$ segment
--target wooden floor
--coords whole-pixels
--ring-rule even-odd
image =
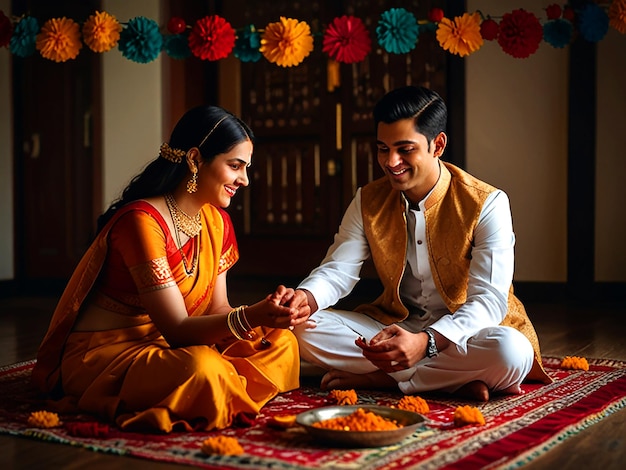
[[[606,358],[626,361],[626,304],[591,305],[570,305],[546,302],[538,303],[526,303],[526,307],[539,335],[543,354],[553,356],[576,355],[591,358]],[[125,469],[141,470],[154,469],[182,469],[190,467],[148,461],[141,459],[108,455],[66,445],[52,444],[24,438],[0,435],[0,468],[5,469]],[[626,456],[626,409],[607,418],[565,441],[524,468],[534,469],[599,469],[608,470],[625,468]],[[57,297],[16,297],[0,299],[0,366],[33,359],[47,327]],[[231,282],[231,304],[253,303],[273,287],[260,282],[255,283],[243,282],[235,285]]]

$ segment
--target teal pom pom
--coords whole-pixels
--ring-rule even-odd
[[[569,20],[561,19],[555,19],[544,24],[543,29],[543,34],[545,42],[556,48],[563,48],[571,42],[574,29],[572,24]]]
[[[142,63],[147,63],[156,59],[160,53],[163,47],[163,38],[159,30],[158,24],[153,20],[143,17],[136,17],[129,21],[126,27],[121,31],[118,47],[124,57],[135,62]]]
[[[247,26],[238,30],[237,31],[237,36],[234,49],[234,55],[243,62],[256,62],[260,60],[262,56],[260,50],[260,35],[252,24]]]
[[[382,13],[381,18],[376,29],[377,38],[379,43],[387,52],[398,54],[408,53],[415,48],[419,34],[419,28],[414,15],[410,12],[403,8],[392,8],[387,11]]]
[[[607,13],[601,7],[594,3],[587,3],[581,10],[578,15],[580,32],[584,39],[590,42],[598,42],[604,38],[608,31],[609,27],[609,19]]]
[[[169,35],[164,37],[164,49],[167,55],[175,59],[185,59],[191,57],[191,51],[189,47],[187,35],[183,34],[175,34],[173,35]]]
[[[33,17],[25,17],[17,24],[14,30],[13,35],[10,40],[9,50],[15,55],[21,57],[27,57],[33,55],[36,50],[36,36],[39,31],[39,25],[37,20]]]

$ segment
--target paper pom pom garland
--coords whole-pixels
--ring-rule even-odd
[[[483,44],[483,40],[480,30],[480,16],[478,13],[470,14],[466,13],[461,16],[456,17],[453,21],[444,17],[439,24],[436,35],[438,42],[443,49],[451,53],[464,57],[478,50]]]
[[[37,20],[33,17],[25,17],[18,22],[15,28],[9,44],[10,51],[15,55],[21,57],[30,57],[36,50],[36,37],[39,30],[39,25]]]
[[[161,27],[153,20],[140,16],[121,23],[110,13],[97,11],[81,23],[66,17],[47,19],[41,32],[38,20],[28,15],[17,17],[0,12],[0,47],[7,47],[12,54],[25,59],[38,51],[43,58],[58,62],[75,59],[84,44],[94,53],[103,53],[117,47],[125,58],[138,63],[152,62],[162,52],[175,59],[184,59],[192,56],[213,61],[228,57],[231,53],[243,62],[256,62],[265,57],[269,62],[282,67],[298,66],[314,49],[314,37],[321,37],[322,49],[338,72],[339,63],[352,64],[363,61],[372,51],[371,32],[375,33],[378,49],[390,54],[407,54],[414,50],[422,34],[436,33],[438,43],[444,51],[464,57],[478,50],[484,41],[497,40],[503,52],[515,58],[526,58],[536,52],[542,40],[556,48],[564,48],[577,37],[589,42],[598,42],[604,38],[610,27],[626,35],[626,0],[591,1],[585,0],[567,4],[549,3],[543,9],[543,20],[519,7],[501,17],[492,17],[479,11],[465,13],[454,18],[446,18],[444,10],[438,7],[430,8],[424,19],[417,19],[414,13],[404,8],[390,8],[382,12],[378,21],[366,24],[358,17],[346,15],[336,17],[326,24],[315,22],[321,28],[313,33],[307,22],[285,17],[264,27],[251,24],[235,30],[227,20],[217,15],[207,16],[189,24],[181,17],[173,16]]]
[[[313,38],[308,24],[291,18],[281,17],[279,22],[272,23],[268,24],[262,37],[260,51],[268,61],[283,67],[288,67],[299,65],[310,53],[313,49]]]
[[[368,32],[363,23],[360,19],[353,16],[343,16],[335,19],[328,27],[323,38],[323,51],[336,61],[342,63],[356,63],[361,61],[371,52],[371,40]]]
[[[419,34],[419,29],[417,21],[414,15],[410,12],[403,8],[391,8],[383,13],[376,29],[378,42],[383,49],[389,53],[398,54],[408,53],[415,48]]]
[[[5,15],[3,11],[0,11],[0,47],[6,47],[9,45],[11,37],[13,33],[13,26],[9,18]]]
[[[194,25],[189,35],[189,47],[193,55],[203,60],[214,61],[225,58],[230,54],[234,47],[235,43],[235,32],[231,24],[219,15],[210,15],[198,20]]]
[[[115,17],[105,12],[96,12],[87,19],[83,26],[82,31],[84,42],[92,51],[99,53],[107,52],[113,48],[118,44],[122,27]]]
[[[505,14],[500,22],[500,26],[498,36],[498,42],[504,52],[516,58],[527,58],[537,50],[543,37],[543,29],[538,19],[534,14],[521,9],[517,9],[510,13]]]
[[[132,61],[140,63],[149,63],[156,59],[161,51],[163,43],[163,39],[157,23],[150,19],[143,17],[137,17],[130,20],[125,28],[121,31],[118,47],[124,57]]]

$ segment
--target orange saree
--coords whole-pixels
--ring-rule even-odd
[[[160,213],[146,202],[139,201],[122,208],[100,233],[77,267],[60,300],[39,350],[32,380],[43,392],[61,400],[58,405],[96,414],[114,422],[125,430],[170,432],[174,429],[217,429],[230,426],[238,412],[257,414],[262,406],[279,393],[299,387],[299,359],[295,337],[287,330],[263,328],[256,337],[264,337],[271,342],[270,348],[263,348],[258,341],[233,341],[222,352],[210,344],[173,348],[168,345],[141,305],[138,292],[177,285],[183,295],[189,315],[202,315],[208,309],[217,276],[231,267],[239,257],[230,219],[223,210],[207,205],[202,210],[202,230],[195,241],[191,240],[179,251]],[[130,318],[133,326],[101,331],[73,331],[81,310],[94,306]],[[192,275],[186,275],[185,266],[193,257],[193,250],[198,250],[198,264]]]

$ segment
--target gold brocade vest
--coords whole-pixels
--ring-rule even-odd
[[[471,236],[478,222],[483,205],[488,196],[495,188],[477,179],[454,165],[441,161],[441,175],[435,187],[425,202],[426,243],[428,247],[430,266],[436,288],[451,313],[455,312],[466,302],[472,246]],[[406,264],[406,248],[408,240],[406,221],[405,203],[400,192],[392,188],[387,178],[383,177],[364,186],[361,191],[362,213],[364,231],[370,248],[373,262],[383,287],[383,292],[374,302],[358,306],[355,310],[386,324],[404,320],[409,313],[399,297],[399,288]],[[501,324],[514,327],[525,335],[531,343],[535,352],[535,364],[527,378],[544,382],[552,381],[542,368],[538,338],[521,302],[514,296],[512,285],[509,292],[507,315]]]

